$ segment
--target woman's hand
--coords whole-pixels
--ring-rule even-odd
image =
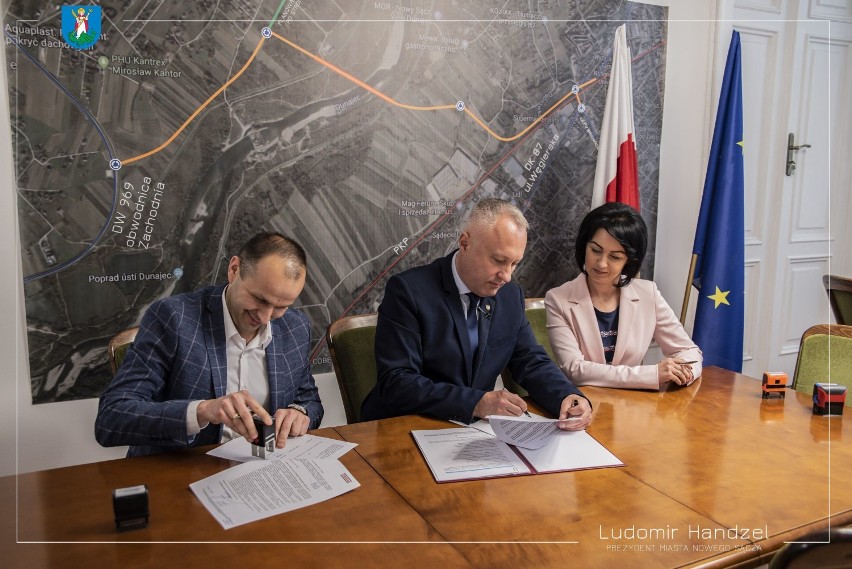
[[[671,358],[663,358],[658,365],[658,378],[660,387],[669,382],[673,382],[679,385],[689,385],[694,379],[690,364],[682,363],[682,361]]]

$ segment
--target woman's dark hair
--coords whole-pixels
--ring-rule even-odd
[[[581,222],[575,242],[575,259],[578,266],[584,274],[588,274],[584,266],[586,246],[598,230],[603,228],[624,247],[628,259],[622,271],[622,279],[614,286],[621,287],[626,286],[638,273],[647,250],[647,227],[640,214],[630,206],[617,202],[611,202],[598,207],[588,213]]]

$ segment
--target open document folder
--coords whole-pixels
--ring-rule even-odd
[[[446,482],[498,477],[620,466],[625,466],[622,462],[585,431],[563,431],[556,428],[555,421],[534,416],[525,420],[492,417],[490,422],[479,421],[468,427],[434,430],[420,430],[411,432],[437,482]],[[526,448],[500,440],[495,432],[500,432],[501,436],[535,448]],[[518,423],[528,423],[526,427]],[[512,421],[511,425],[502,423]]]

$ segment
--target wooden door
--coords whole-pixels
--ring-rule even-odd
[[[727,42],[721,39],[733,26],[741,33],[743,70],[746,230],[746,320],[743,373],[758,377],[765,370],[786,371],[792,379],[801,335],[810,325],[831,322],[831,314],[821,279],[825,273],[849,274],[851,270],[848,222],[850,211],[852,116],[849,109],[852,90],[852,10],[847,3],[822,0],[737,2],[730,10],[730,26],[720,25],[719,50],[727,50]],[[796,145],[811,144],[793,153],[796,167],[789,177],[785,171],[789,132],[794,134]]]

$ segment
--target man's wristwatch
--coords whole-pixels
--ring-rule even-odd
[[[288,408],[294,409],[302,413],[307,416],[308,416],[307,410],[302,406],[294,403],[290,403],[287,407]]]

